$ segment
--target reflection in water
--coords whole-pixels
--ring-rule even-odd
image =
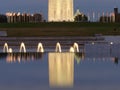
[[[26,53],[25,43],[24,45],[23,41],[20,46],[20,48],[19,52],[23,52]]]
[[[77,64],[79,64],[82,58],[83,60],[85,56],[84,52],[78,52],[80,53],[75,53],[74,57],[75,57],[76,62],[77,60]]]
[[[118,57],[115,57],[113,60],[115,64],[118,64],[118,59],[119,61]]]
[[[55,53],[56,52],[62,52],[60,43],[58,42],[56,45]]]
[[[42,58],[43,54],[44,53],[7,53],[9,54],[4,54],[4,58],[7,60],[5,61],[9,63],[14,62],[19,62],[20,63],[22,61],[27,61],[34,60],[38,60]]]
[[[71,87],[73,86],[74,78],[74,53],[50,53],[48,54],[49,70],[49,83],[51,87]]]
[[[37,52],[44,52],[44,49],[42,43],[38,43]]]

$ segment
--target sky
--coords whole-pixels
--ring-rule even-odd
[[[5,14],[7,12],[18,12],[25,13],[23,12],[30,13],[34,13],[38,12],[36,13],[41,12],[43,14],[45,19],[47,19],[48,5],[48,0],[0,0],[1,4],[0,2],[0,12],[1,14]],[[120,10],[120,0],[74,0],[74,11],[75,13],[76,9],[79,9],[81,13],[82,12],[86,14],[88,14],[88,13],[92,15],[93,11],[96,14],[100,13],[102,16],[103,11],[104,13],[108,13],[113,12],[113,8],[116,7],[118,7]]]

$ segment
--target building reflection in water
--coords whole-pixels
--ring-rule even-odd
[[[14,62],[19,62],[20,63],[22,61],[26,62],[25,61],[38,60],[42,58],[43,54],[44,53],[5,53],[7,54],[3,54],[3,58],[5,58],[7,60],[5,61],[9,63]]]
[[[117,57],[115,57],[112,59],[115,64],[118,64],[119,62],[119,58]]]
[[[78,52],[80,53],[75,53],[74,57],[75,57],[76,62],[77,60],[77,64],[80,64],[81,60],[84,60],[85,56],[85,53],[83,52]]]
[[[64,53],[49,53],[48,56],[49,61],[48,59],[49,67],[49,81],[50,87],[72,87],[74,82],[74,53],[68,53],[70,52],[66,53],[68,52]]]

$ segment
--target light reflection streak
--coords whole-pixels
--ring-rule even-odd
[[[40,60],[42,58],[43,54],[44,53],[7,53],[9,54],[5,54],[5,58],[7,63],[17,62],[20,63],[22,61],[23,62],[36,60]]]
[[[50,87],[62,87],[60,88],[65,87],[73,87],[74,79],[74,53],[69,53],[70,52],[66,53],[49,53],[48,56],[49,61],[48,59],[49,67],[49,81]]]
[[[87,58],[87,57],[83,59],[87,61],[100,62],[113,62],[114,64],[118,64],[119,62],[119,58],[117,57],[95,57]]]

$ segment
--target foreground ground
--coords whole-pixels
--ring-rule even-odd
[[[52,23],[21,23],[5,24],[0,24],[0,31],[6,31],[8,36],[19,36],[17,37],[22,36],[94,36],[95,34],[110,35],[120,35],[120,23],[72,23],[68,22],[70,23],[64,22],[60,23],[56,23],[50,22]]]

